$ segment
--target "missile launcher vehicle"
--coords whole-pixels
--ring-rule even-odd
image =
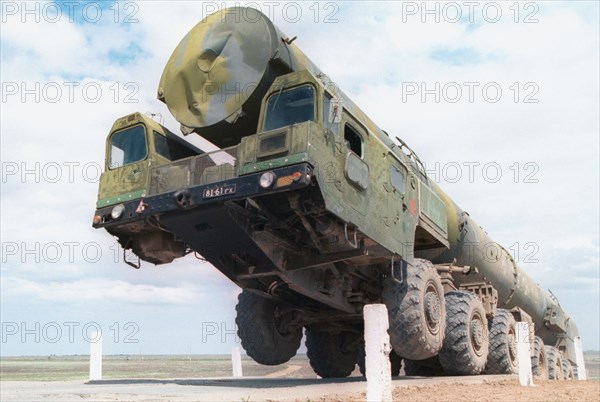
[[[364,372],[363,307],[370,303],[386,303],[389,312],[392,374],[397,375],[403,363],[406,375],[431,374],[473,375],[481,373],[509,374],[517,371],[515,321],[531,322],[532,366],[536,376],[554,378],[573,377],[577,327],[555,298],[542,290],[516,263],[507,250],[493,242],[486,232],[428,177],[418,156],[401,140],[382,130],[300,51],[293,39],[280,32],[266,16],[254,9],[235,7],[207,16],[184,37],[168,61],[159,83],[158,96],[181,125],[182,134],[200,136],[218,147],[217,151],[203,152],[139,112],[117,119],[106,141],[106,171],[102,174],[93,225],[117,237],[124,250],[131,250],[139,259],[128,263],[139,269],[141,260],[160,266],[195,252],[242,289],[236,309],[238,333],[246,353],[262,365],[283,364],[297,353],[305,329],[307,353],[314,371],[322,377],[346,377],[359,365]]]

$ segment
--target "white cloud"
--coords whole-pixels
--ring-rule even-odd
[[[145,284],[133,284],[120,280],[98,279],[83,279],[70,282],[50,282],[42,283],[35,281],[9,277],[3,279],[2,285],[4,297],[10,298],[17,297],[40,302],[61,303],[71,303],[75,300],[79,303],[103,303],[107,302],[128,303],[175,304],[185,305],[199,302],[199,292],[188,284],[180,284],[176,286],[157,286]]]

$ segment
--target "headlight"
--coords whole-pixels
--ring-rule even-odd
[[[115,206],[114,206],[111,212],[111,216],[114,220],[118,219],[122,216],[125,209],[124,205],[120,204]]]
[[[265,189],[271,187],[276,177],[274,173],[270,171],[264,173],[260,176],[259,183],[260,186]]]

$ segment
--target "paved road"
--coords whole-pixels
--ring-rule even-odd
[[[333,380],[313,379],[255,378],[246,377],[242,379],[225,378],[215,379],[176,379],[158,380],[154,379],[112,380],[97,381],[90,383],[79,381],[34,382],[26,381],[0,381],[0,401],[30,401],[34,400],[51,401],[124,401],[229,401],[300,401],[313,400],[328,396],[335,396],[343,400],[343,395],[354,394],[366,391],[366,381],[361,377],[353,377]],[[507,379],[507,376],[475,376],[473,377],[437,377],[433,378],[413,377],[400,377],[393,380],[393,387],[403,387],[442,383],[478,384],[488,381]]]

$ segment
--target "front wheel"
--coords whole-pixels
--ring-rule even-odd
[[[323,378],[328,378],[347,377],[354,371],[357,361],[357,355],[360,342],[360,336],[354,332],[346,331],[331,331],[321,330],[311,327],[306,327],[306,340],[307,354],[311,366],[317,375]]]
[[[302,338],[302,327],[290,323],[290,315],[275,302],[262,297],[244,289],[238,298],[236,323],[238,327],[238,335],[247,354],[257,362],[264,365],[277,365],[285,363],[295,356]]]

